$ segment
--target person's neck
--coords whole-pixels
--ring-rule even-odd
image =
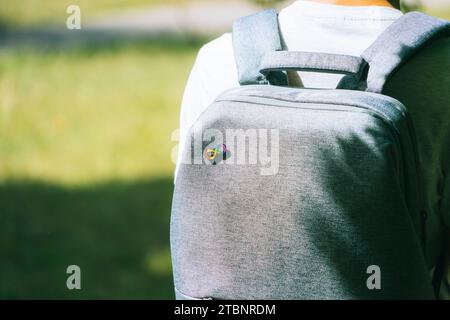
[[[398,9],[400,8],[399,0],[307,0],[314,2],[332,4],[336,5],[353,6],[383,6],[390,7]]]

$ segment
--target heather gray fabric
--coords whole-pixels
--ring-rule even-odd
[[[276,70],[288,70],[311,71],[332,73],[353,74],[359,74],[364,64],[363,58],[346,55],[342,55],[322,53],[306,52],[284,51],[272,51],[274,52],[269,52],[264,55],[259,66],[260,68],[260,72],[264,74]]]
[[[381,93],[387,80],[391,77],[394,72],[401,64],[406,63],[409,58],[421,48],[433,40],[440,37],[444,38],[450,36],[450,22],[439,19],[417,12],[412,12],[406,14],[397,20],[376,40],[374,44],[370,47],[362,54],[362,58],[368,62],[369,68],[367,78],[367,91]]]
[[[176,180],[171,219],[171,247],[177,299],[434,299],[424,251],[428,244],[429,219],[426,213],[429,209],[424,194],[433,189],[422,176],[415,130],[408,111],[399,101],[384,95],[361,91],[296,89],[259,85],[233,89],[221,95],[200,117],[189,134],[195,138],[197,128],[217,130],[225,137],[224,143],[229,146],[231,157],[214,166],[204,160],[196,164],[195,159],[203,159],[204,151],[218,142],[207,136],[197,149],[197,142],[186,141],[190,154],[184,155]],[[263,38],[258,37],[243,48],[243,30],[250,27],[252,37],[263,19],[245,18],[234,29],[235,50],[241,48],[245,58],[236,63],[247,83],[283,83],[281,69],[298,68],[313,68],[328,72],[343,71],[352,74],[340,83],[339,88],[355,88],[378,92],[398,68],[429,40],[445,34],[448,26],[419,14],[409,14],[379,38],[390,42],[381,49],[378,40],[362,59],[348,57],[322,56],[323,60],[315,60],[316,55],[271,53],[262,45],[253,56],[249,53]],[[261,175],[265,163],[249,161],[261,148],[261,141],[254,141],[251,133],[262,129],[278,131],[278,147],[271,145],[270,150],[280,150],[277,174]],[[381,290],[370,290],[367,286],[367,267],[377,265],[381,270]],[[227,130],[242,130],[248,143],[235,144],[234,137],[228,140]],[[244,155],[247,162],[240,164],[233,162],[240,155]],[[276,48],[276,39],[266,32],[265,36]],[[268,30],[275,31],[272,11]],[[248,71],[242,68],[249,59],[253,62]],[[426,32],[415,30],[414,19]],[[367,74],[367,81],[355,81]],[[366,74],[360,72],[367,61]],[[282,77],[272,82],[272,74]],[[391,37],[398,30],[397,39]],[[398,28],[410,27],[407,31]]]
[[[338,85],[338,89],[358,89],[364,72],[367,65],[365,61],[360,57],[344,55],[309,52],[275,51],[266,53],[262,58],[260,65],[260,73],[266,76],[266,78],[271,79],[270,75],[274,72],[294,70],[301,71],[310,71],[330,73],[338,73],[347,75]]]
[[[447,37],[450,33],[450,22],[439,19],[417,12],[411,12],[404,15],[394,22],[360,57],[367,63],[361,63],[360,67],[366,67],[357,70],[361,72],[366,71],[365,79],[358,79],[363,83],[355,83],[354,75],[344,77],[338,87],[342,89],[352,89],[356,87],[372,92],[381,93],[386,82],[400,65],[405,62],[421,48],[440,37]],[[267,10],[261,13],[239,19],[233,27],[233,44],[240,85],[259,84],[288,85],[287,77],[285,73],[279,71],[284,69],[280,64],[288,63],[288,69],[303,69],[307,55],[294,58],[295,53],[273,54],[273,52],[282,50],[278,26],[278,20],[276,12],[272,10]],[[313,68],[324,71],[330,69],[344,69],[354,69],[355,58],[322,54],[321,59],[316,59],[314,55],[309,56]],[[261,73],[260,69],[272,69],[277,71]],[[276,61],[280,67],[276,68],[269,67]],[[298,63],[301,68],[295,68],[295,58]],[[287,54],[282,63],[282,54]]]
[[[257,84],[267,84],[269,80],[259,72],[259,64],[264,54],[274,51],[282,50],[282,46],[279,32],[278,15],[274,10],[266,10],[260,13],[246,17],[241,18],[234,23],[233,28],[233,39],[234,51],[239,80],[240,85]],[[287,75],[282,72],[272,72],[270,76],[270,83],[277,85],[287,85]]]
[[[182,164],[176,181],[171,222],[171,241],[175,287],[189,297],[223,299],[362,299],[433,298],[420,243],[422,222],[419,214],[417,180],[413,132],[406,110],[399,102],[384,96],[355,91],[294,89],[268,86],[247,86],[226,92],[202,114],[197,124],[222,131],[229,129],[279,129],[280,162],[278,174],[271,176],[260,175],[260,165],[208,164]],[[382,290],[368,290],[366,268],[371,265],[379,265],[382,272]],[[240,145],[248,158],[250,148]],[[194,157],[195,148],[193,143],[189,146]],[[243,150],[230,150],[236,154]]]

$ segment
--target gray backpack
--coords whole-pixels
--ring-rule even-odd
[[[271,10],[237,20],[233,30],[234,49],[241,86],[221,94],[202,114],[190,130],[175,185],[171,222],[171,246],[176,297],[182,299],[434,299],[432,281],[425,264],[423,249],[425,212],[421,208],[421,192],[414,128],[407,110],[399,101],[381,94],[385,83],[397,68],[406,62],[415,52],[435,39],[450,35],[450,23],[418,13],[409,13],[397,20],[359,57],[315,53],[282,51],[277,14]],[[336,90],[302,89],[288,87],[287,69],[344,74]]]

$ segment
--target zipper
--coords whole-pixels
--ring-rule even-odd
[[[285,100],[253,95],[248,95],[248,96],[219,99],[215,102],[226,102],[249,103],[259,105],[274,106],[284,108],[291,108],[307,110],[318,110],[342,112],[355,112],[357,111],[335,108],[317,108],[317,105],[324,106],[335,105],[331,103],[317,102],[306,102]],[[400,137],[400,132],[395,124],[385,113],[375,109],[360,105],[341,103],[340,106],[356,108],[364,110],[368,114],[380,120],[385,123],[393,135],[396,145],[400,149],[403,162],[406,157],[405,157]],[[268,100],[268,102],[264,103],[252,100],[251,98],[255,98],[264,100]],[[397,108],[403,118],[407,117],[404,111]],[[309,107],[305,105],[299,106],[299,103],[316,105],[316,107]],[[406,189],[405,185],[404,189]]]

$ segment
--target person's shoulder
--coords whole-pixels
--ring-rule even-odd
[[[417,103],[417,101],[428,101],[432,105],[441,105],[443,102],[448,103],[449,95],[448,87],[450,86],[450,74],[448,71],[450,68],[450,38],[442,38],[432,41],[431,43],[420,49],[404,64],[395,72],[390,80],[386,83],[385,92],[403,102]]]
[[[407,65],[410,65],[410,71],[416,73],[416,79],[418,75],[422,75],[422,82],[427,81],[438,89],[443,90],[450,85],[450,74],[448,71],[450,68],[450,36],[432,41],[431,43],[418,50],[417,54],[413,56],[411,60]]]
[[[226,33],[221,36],[203,45],[199,51],[197,60],[199,60],[205,63],[211,62],[220,61],[225,57],[233,56],[233,52],[232,39],[231,33]]]
[[[450,67],[450,36],[445,38],[437,39],[419,50],[410,60],[402,70],[406,73],[414,73],[428,76],[428,78],[440,79],[441,81],[444,77],[447,83],[450,79],[450,75],[448,71]]]
[[[419,53],[420,56],[425,56],[428,58],[435,57],[433,58],[438,58],[439,60],[450,62],[450,37],[446,37],[444,38],[438,39],[434,41],[429,45],[423,48]]]

